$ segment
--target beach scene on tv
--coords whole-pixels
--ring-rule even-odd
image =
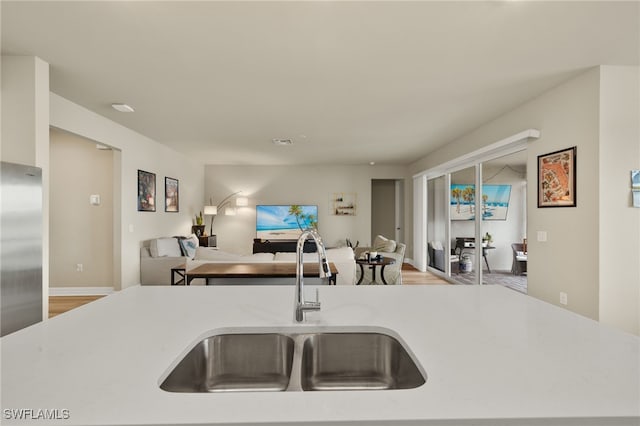
[[[256,208],[256,237],[265,240],[291,240],[298,239],[303,230],[317,227],[318,207],[315,205],[258,205]]]
[[[511,185],[483,185],[482,190],[483,194],[481,203],[483,220],[506,220],[508,209],[511,189]],[[475,185],[455,184],[451,184],[451,195],[450,214],[451,220],[475,220]]]

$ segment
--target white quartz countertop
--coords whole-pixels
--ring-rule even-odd
[[[141,287],[137,285],[67,313],[1,338],[2,425],[162,425],[299,424],[309,422],[317,425],[378,424],[445,425],[459,424],[490,425],[567,425],[640,424],[640,339],[535,299],[498,286],[321,286],[322,311],[309,313],[306,325],[293,323],[293,286]],[[391,329],[401,337],[427,373],[427,383],[415,389],[378,391],[253,392],[202,394],[171,393],[161,390],[158,385],[176,359],[201,338],[219,329],[242,327],[318,328],[364,326]],[[55,410],[60,420],[37,419],[43,409]],[[19,412],[35,418],[29,421],[15,419]]]

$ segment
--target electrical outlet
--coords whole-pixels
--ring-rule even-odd
[[[547,231],[537,231],[537,241],[540,242],[546,242],[547,240]]]
[[[568,297],[567,293],[563,292],[560,292],[560,304],[565,305],[569,304],[568,303]]]
[[[79,272],[83,272],[83,264],[79,263],[76,266],[76,271]]]

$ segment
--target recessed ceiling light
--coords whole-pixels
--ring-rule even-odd
[[[126,104],[120,103],[113,103],[111,106],[116,110],[120,112],[134,112],[134,109],[130,106]]]
[[[287,139],[275,138],[271,140],[274,145],[283,146],[293,145],[293,140],[291,139]]]
[[[370,167],[371,166],[374,166],[376,163],[373,161],[369,162]]]

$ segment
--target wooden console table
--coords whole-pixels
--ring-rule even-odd
[[[267,253],[288,252],[296,252],[297,240],[278,240],[270,241],[268,240],[254,239],[253,246],[253,253]],[[315,242],[311,240],[306,240],[303,249],[304,253],[313,253],[317,251]]]
[[[185,282],[188,286],[194,278],[204,278],[209,286],[209,280],[215,278],[226,278],[230,279],[239,278],[296,278],[296,263],[285,263],[269,262],[267,263],[206,263],[186,272],[185,277]],[[304,263],[304,277],[320,277],[319,264],[315,263]],[[329,279],[329,284],[336,285],[338,271],[334,264],[330,262],[329,267],[332,275]]]

